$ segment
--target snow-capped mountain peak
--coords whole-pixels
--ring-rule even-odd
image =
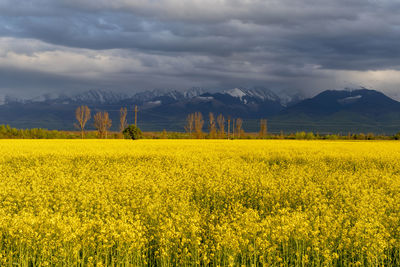
[[[183,96],[186,98],[191,98],[199,96],[207,92],[202,88],[198,87],[194,87],[192,88],[191,88],[183,92]]]
[[[299,102],[307,98],[303,95],[299,94],[290,95],[282,93],[282,94],[279,95],[279,100],[281,104],[281,105],[285,107],[290,106]]]
[[[245,101],[247,99],[244,99],[245,97],[258,99],[259,100],[264,101],[268,100],[278,102],[280,101],[280,98],[273,92],[267,89],[261,88],[254,88],[250,89],[242,88],[236,88],[232,89],[223,91],[223,93],[240,99],[241,101]]]
[[[232,89],[228,90],[222,92],[229,95],[231,95],[229,96],[240,98],[242,100],[243,97],[247,95],[243,90],[238,88],[233,88],[235,89]]]
[[[156,98],[164,97],[168,97],[174,99],[174,100],[187,99],[193,98],[205,93],[205,90],[201,88],[194,87],[185,91],[172,90],[160,89],[156,89],[149,91],[147,91],[139,92],[133,95],[132,99],[139,102],[147,102],[152,100]]]
[[[93,104],[116,103],[120,101],[128,98],[128,95],[119,93],[115,93],[110,91],[96,90],[90,90],[83,93],[74,96],[69,98],[69,102],[85,103],[92,104]]]
[[[163,95],[169,97],[175,100],[178,100],[183,98],[184,97],[182,93],[176,90],[171,90],[173,91],[170,91]]]
[[[280,100],[279,96],[278,96],[273,92],[270,90],[263,88],[253,88],[251,89],[246,90],[246,91],[249,96],[263,100],[263,101],[268,100],[275,101],[279,102]]]
[[[29,99],[19,99],[8,96],[4,97],[0,104],[15,103],[30,103],[49,102],[61,104],[80,104],[91,105],[128,103],[142,105],[149,102],[159,101],[164,104],[182,101],[186,101],[192,99],[212,101],[213,100],[205,95],[212,95],[214,94],[196,86],[185,91],[162,89],[147,90],[130,95],[113,91],[99,90],[91,90],[75,95],[60,95],[48,94]],[[279,94],[279,96],[272,91],[268,89],[260,87],[247,88],[235,87],[235,88],[223,91],[219,91],[219,94],[224,94],[239,99],[243,104],[248,105],[268,101],[277,102],[284,106],[304,99],[297,95]]]

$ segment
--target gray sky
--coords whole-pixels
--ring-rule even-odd
[[[156,88],[167,88],[182,89],[197,86],[214,89],[219,88],[223,89],[235,87],[260,86],[293,92],[300,91],[310,95],[328,89],[363,86],[380,90],[400,100],[400,2],[396,0],[112,0],[0,0],[0,95],[34,96],[46,93],[73,93],[91,89],[113,90],[119,92],[133,92]]]

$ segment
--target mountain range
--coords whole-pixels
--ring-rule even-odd
[[[207,121],[208,113],[221,114],[234,118],[241,117],[244,121],[244,130],[249,131],[257,131],[259,118],[267,118],[269,132],[280,132],[311,131],[325,133],[370,132],[391,134],[400,131],[400,102],[390,98],[379,91],[363,88],[351,90],[331,90],[325,91],[311,98],[305,98],[300,95],[291,95],[277,94],[266,88],[238,88],[217,92],[212,92],[199,88],[192,88],[186,91],[164,90],[159,89],[137,93],[131,95],[99,90],[92,90],[79,94],[70,96],[64,95],[45,95],[35,98],[22,100],[6,97],[0,107],[0,124],[7,124],[19,128],[41,128],[65,130],[73,130],[74,119],[74,110],[81,105],[87,105],[91,108],[92,113],[103,110],[109,112],[114,124],[112,129],[117,131],[119,118],[119,108],[128,107],[128,122],[132,123],[134,104],[139,106],[138,123],[139,127],[146,131],[159,131],[163,129],[171,131],[183,131],[187,114],[194,112],[201,112]],[[94,128],[89,121],[88,129]]]

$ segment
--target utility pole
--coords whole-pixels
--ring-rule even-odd
[[[232,122],[232,139],[236,138],[235,137],[235,117]]]
[[[134,109],[135,115],[135,120],[134,124],[137,128],[137,116],[138,108],[136,104]]]
[[[228,116],[228,140],[230,137],[230,124],[231,118],[232,117]]]

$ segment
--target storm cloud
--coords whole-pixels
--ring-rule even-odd
[[[167,88],[182,89],[194,86],[217,89],[223,89],[239,86],[264,86],[272,89],[313,94],[324,89],[364,86],[384,91],[397,98],[400,72],[400,2],[393,0],[180,0],[59,0],[0,0],[0,95],[11,94],[32,96],[44,93],[77,92],[94,88],[128,92],[157,88]]]

